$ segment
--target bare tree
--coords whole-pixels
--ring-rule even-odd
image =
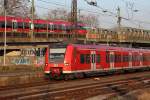
[[[48,10],[47,19],[54,20],[56,20],[61,19],[59,20],[64,20],[68,21],[69,20],[71,16],[70,12],[66,12],[68,11],[62,8],[56,8],[58,9],[54,9],[49,11]],[[98,16],[89,14],[81,14],[83,15],[79,15],[78,18],[78,22],[87,24],[88,25],[92,27],[97,27],[99,24]]]
[[[55,9],[48,11],[47,19],[56,20],[60,19],[61,20],[68,20],[68,14],[67,10],[66,10],[62,8],[59,8]]]
[[[30,7],[29,0],[7,0],[7,15],[13,16],[28,17],[30,13]],[[0,3],[0,8],[3,8],[4,8],[4,0],[1,0]],[[3,15],[3,10],[1,9],[0,12],[1,15]]]
[[[82,23],[84,23],[92,27],[96,27],[100,25],[99,24],[98,16],[89,14],[87,15],[81,15],[79,16],[79,20],[78,21]]]

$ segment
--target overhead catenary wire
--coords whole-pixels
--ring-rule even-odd
[[[109,11],[109,10],[97,5],[98,6],[94,6],[97,7],[97,8],[102,10],[102,13],[88,10],[86,9],[78,8],[78,10],[82,10],[88,12],[98,14],[100,14],[104,16],[108,16],[117,17],[117,14],[113,12]],[[42,0],[38,0],[38,1],[50,4],[63,7],[71,9],[70,8],[72,7],[69,6],[64,5],[66,4],[60,4],[60,2],[53,2]],[[135,20],[131,18],[127,18],[122,16],[120,17],[124,20],[138,22],[136,23],[150,24],[150,22],[138,20]],[[44,7],[37,5],[36,6],[44,9],[51,10],[50,8]],[[110,14],[107,14],[108,13]]]

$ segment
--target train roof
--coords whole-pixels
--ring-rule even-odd
[[[72,22],[70,22],[63,20],[52,20],[38,19],[34,19],[33,23],[34,21],[34,23],[45,24],[49,23],[50,24],[54,24],[61,25],[59,24],[63,25],[68,26],[72,25]],[[27,23],[31,21],[31,19],[27,17],[25,18],[13,16],[7,16],[6,15],[7,20],[16,20],[18,22],[27,22]],[[5,17],[5,16],[0,16],[0,21],[4,21]],[[77,23],[77,25],[82,26],[88,26],[85,24],[81,23]]]
[[[101,44],[97,45],[93,44],[95,45],[90,45],[76,44],[68,44],[71,45],[77,48],[82,49],[103,49],[116,51],[117,50],[129,51],[134,52],[140,52],[138,51],[145,52],[150,52],[150,50],[146,49],[130,48],[124,47],[118,47],[105,45]]]

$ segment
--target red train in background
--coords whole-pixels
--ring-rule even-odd
[[[111,72],[128,71],[137,69],[150,69],[150,50],[144,49],[127,48],[121,47],[116,47],[101,45],[86,45],[74,44],[70,44],[65,48],[56,48],[54,49],[50,48],[47,49],[45,57],[45,67],[44,72],[45,70],[45,75],[53,79],[58,79],[62,78],[64,79],[81,78],[85,76],[92,75],[97,75],[106,73]]]
[[[68,34],[72,34],[74,31],[78,34],[83,35],[85,35],[87,33],[86,29],[86,25],[81,23],[78,23],[77,25],[77,29],[75,30],[75,25],[74,25],[70,22],[59,20],[55,21],[38,19],[34,19],[36,20],[33,20],[34,26],[34,34],[36,34],[38,36],[43,36],[45,35],[46,37],[46,33],[55,34],[56,33],[62,33],[64,32]],[[14,36],[19,37],[19,36],[24,37],[28,37],[30,36],[31,28],[31,19],[27,18],[15,17],[8,16],[6,17],[7,23],[7,33],[11,33],[6,35],[10,36]],[[5,27],[5,18],[4,16],[0,16],[0,33],[4,33]],[[3,36],[3,34],[0,34],[0,36]]]

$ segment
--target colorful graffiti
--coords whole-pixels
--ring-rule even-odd
[[[21,56],[40,56],[40,57],[45,55],[46,48],[33,48],[29,49],[22,49],[21,52]]]
[[[12,59],[11,63],[17,65],[30,65],[31,63],[31,59],[27,57],[22,57],[20,58],[21,57]]]

